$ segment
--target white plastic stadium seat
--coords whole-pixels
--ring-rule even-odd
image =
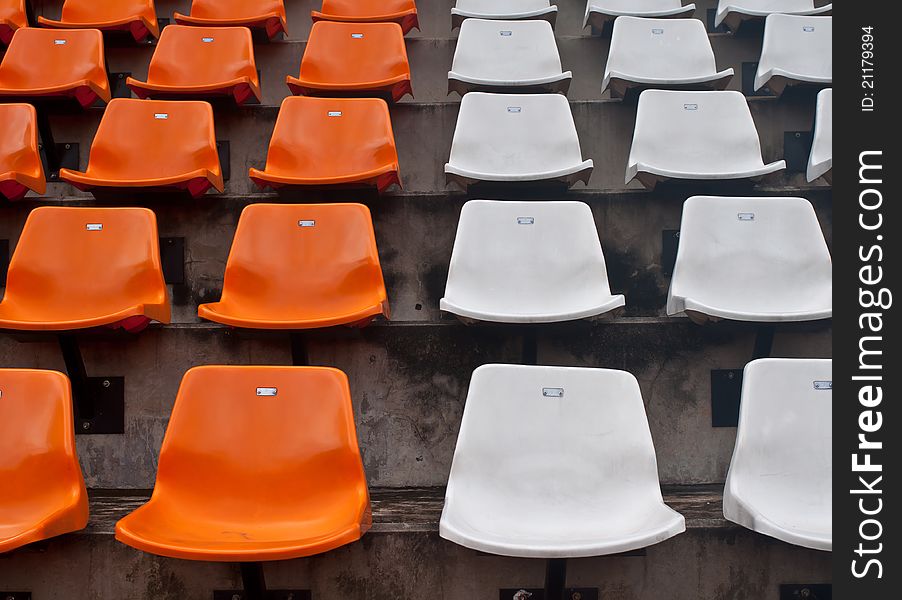
[[[473,92],[465,95],[462,99],[448,163],[445,166],[446,179],[464,186],[481,181],[514,182],[562,181],[571,186],[577,181],[588,182],[593,168],[593,160],[583,160],[576,129],[567,98],[559,94],[496,94]]]
[[[463,21],[469,18],[511,20],[546,20],[554,27],[556,19],[558,8],[548,0],[457,0],[455,7],[451,9],[452,29],[460,27]]]
[[[553,30],[548,21],[510,21],[467,19],[461,26],[451,70],[448,74],[449,91],[455,91],[462,95],[470,91],[501,91],[505,92],[536,91],[567,92],[572,75],[569,71],[563,72]]]
[[[602,30],[606,22],[621,16],[629,16],[653,18],[691,18],[695,12],[697,6],[693,3],[682,6],[682,0],[588,0],[584,18],[583,27],[591,25],[594,30],[598,31]]]
[[[648,188],[654,188],[658,181],[668,179],[708,180],[755,179],[786,168],[783,159],[766,165],[763,161],[758,133],[745,97],[738,91],[692,91],[646,90],[639,97],[635,129],[625,179],[627,184],[636,176]]]
[[[832,314],[832,272],[831,257],[813,207],[803,198],[779,197],[715,197],[695,196],[684,203],[678,251],[667,303],[667,315],[675,315],[684,312],[696,321],[727,319],[739,321],[764,322],[806,321],[830,318]]]
[[[615,19],[610,50],[602,86],[602,93],[610,86],[612,97],[623,97],[629,88],[725,89],[734,74],[732,67],[718,72],[714,53],[703,23],[697,19],[654,19],[623,16]]]
[[[787,85],[800,84],[810,84],[828,86],[832,83],[832,17],[814,17],[773,14],[766,19],[762,51],[755,80],[755,89],[758,90],[766,85],[773,93],[780,95]]]
[[[715,18],[715,27],[723,24],[732,31],[737,31],[743,22],[751,20],[763,20],[769,15],[774,13],[798,15],[832,15],[832,3],[824,6],[815,8],[814,0],[719,0],[718,6]]]
[[[603,315],[624,306],[624,295],[612,295],[600,242],[591,209],[582,202],[559,201],[543,202],[519,202],[475,200],[466,203],[462,210],[452,256],[445,294],[440,303],[441,309],[467,319],[496,322],[517,323],[559,322]]]
[[[735,446],[724,492],[724,516],[729,520],[760,533],[803,547],[829,551],[832,547],[832,361],[820,359],[761,359],[749,363],[744,370],[740,416]]]
[[[504,365],[483,365],[473,372],[450,474],[440,526],[441,537],[478,551],[514,557],[559,558],[606,555],[647,547],[685,531],[684,517],[664,504],[657,474],[656,456],[638,383],[628,372],[605,369]]]
[[[832,183],[832,125],[833,113],[832,88],[827,88],[818,93],[815,125],[813,135],[813,142],[807,170],[807,181],[811,182],[822,176],[830,183]]]

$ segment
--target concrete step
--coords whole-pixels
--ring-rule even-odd
[[[311,558],[264,564],[268,587],[311,590],[314,599],[371,600],[497,600],[501,588],[542,587],[544,560],[501,557],[475,552],[439,538],[437,528],[443,497],[442,488],[372,489],[374,527],[357,543]],[[644,600],[749,598],[779,600],[781,584],[830,583],[831,555],[781,543],[723,520],[721,508],[721,486],[664,488],[665,502],[686,516],[687,532],[660,544],[625,555],[568,560],[568,586],[599,587],[601,599]],[[30,591],[35,600],[93,600],[99,598],[128,598],[132,600],[210,600],[213,591],[241,588],[237,566],[227,563],[207,563],[169,559],[142,553],[113,540],[114,522],[147,500],[146,493],[99,492],[92,495],[92,519],[87,529],[0,557],[0,591]]]
[[[447,479],[472,370],[484,363],[523,363],[526,328],[514,326],[469,326],[452,321],[437,323],[396,322],[357,330],[338,328],[305,333],[309,364],[339,367],[349,376],[356,414],[357,430],[369,482],[373,487],[443,486]],[[734,443],[735,427],[712,427],[711,369],[740,369],[751,359],[756,335],[755,326],[729,323],[700,327],[684,319],[624,319],[607,322],[586,322],[541,326],[536,331],[536,363],[546,365],[603,367],[627,370],[639,379],[656,448],[661,480],[667,484],[723,482]],[[153,486],[159,449],[181,377],[189,367],[206,364],[292,364],[288,333],[234,330],[217,325],[187,325],[155,327],[136,336],[83,334],[78,338],[89,376],[125,376],[125,435],[79,435],[78,450],[89,488],[148,488]],[[51,335],[21,337],[0,334],[0,365],[64,370],[60,349]],[[771,356],[823,358],[832,356],[830,323],[782,324],[777,330]]]

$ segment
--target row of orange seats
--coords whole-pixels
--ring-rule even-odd
[[[122,31],[130,33],[137,43],[149,38],[158,38],[160,33],[154,0],[64,0],[61,17],[58,21],[39,16],[36,21],[40,26],[59,29],[97,29],[105,31]],[[189,15],[174,13],[173,18],[178,24],[200,26],[241,26],[264,31],[270,40],[286,31],[287,16],[283,0],[193,0]],[[393,22],[399,24],[405,33],[418,26],[415,0],[323,0],[322,10],[310,13],[314,21],[324,20],[354,23]],[[27,0],[0,0],[0,42],[8,45],[16,30],[28,27]]]

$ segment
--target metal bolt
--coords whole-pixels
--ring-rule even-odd
[[[800,597],[804,598],[808,598],[811,596],[811,592],[809,588],[803,588],[800,592]]]
[[[733,372],[729,372],[728,374],[728,378],[731,379],[735,378],[734,377],[734,373]]]
[[[91,427],[91,423],[86,421],[82,424],[82,428],[85,430],[89,430]]]
[[[104,380],[102,384],[104,386],[102,387],[108,388],[111,386],[111,382],[108,380]]]
[[[242,600],[240,595],[238,594],[233,594],[232,599],[230,600]]]
[[[796,138],[800,138],[801,137],[801,133],[800,132],[796,132],[795,135]]]
[[[65,147],[66,150],[69,150],[71,147],[71,145],[67,143],[66,143],[64,147]]]
[[[573,592],[572,596],[571,594],[571,599],[574,600],[582,600],[582,596],[580,592]]]

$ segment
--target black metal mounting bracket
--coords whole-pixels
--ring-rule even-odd
[[[801,173],[806,172],[813,140],[813,133],[810,131],[784,131],[783,148],[783,157],[786,162],[787,168],[787,172],[794,173]]]
[[[769,96],[773,95],[769,91],[766,86],[761,88],[761,90],[755,91],[754,84],[758,67],[758,62],[743,62],[741,68],[741,75],[742,93],[748,97]]]
[[[267,590],[262,563],[239,563],[243,590],[214,590],[213,595],[213,600],[312,600],[312,593],[308,590]]]
[[[309,366],[309,358],[306,335],[303,331],[290,331],[289,337],[292,361],[292,366]]]
[[[229,181],[230,177],[230,142],[227,140],[219,140],[216,142],[220,165],[224,181]]]
[[[717,369],[711,371],[711,407],[712,427],[737,427],[738,425],[743,375],[743,369]],[[775,333],[775,327],[770,324],[762,324],[756,330],[752,360],[769,357],[772,351]]]
[[[78,170],[79,166],[79,144],[70,142],[53,143],[50,147],[52,147],[52,151],[48,153],[48,146],[41,141],[39,148],[46,182],[59,182],[59,168],[66,168],[72,170]]]
[[[130,72],[108,72],[109,80],[109,84],[111,88],[111,94],[112,98],[131,98],[132,94],[131,90],[127,85],[125,80],[133,74]]]
[[[14,592],[0,591],[0,600],[32,600],[32,592]]]
[[[10,243],[8,239],[0,239],[0,287],[5,287],[10,258]]]
[[[725,33],[728,31],[725,25],[722,24],[716,28],[714,24],[716,20],[716,8],[709,8],[706,12],[706,28],[709,33]]]
[[[72,387],[76,434],[124,434],[124,395],[125,382],[124,377],[88,377],[76,338],[71,334],[63,333],[57,337]]]
[[[546,568],[544,589],[528,588],[508,588],[499,590],[499,600],[598,600],[599,593],[597,588],[566,588],[567,558],[553,558],[546,561]]]
[[[780,600],[832,600],[832,584],[782,584],[780,587]]]
[[[165,283],[173,285],[183,285],[185,282],[185,238],[181,237],[165,237],[160,239],[160,248],[161,260]]]

